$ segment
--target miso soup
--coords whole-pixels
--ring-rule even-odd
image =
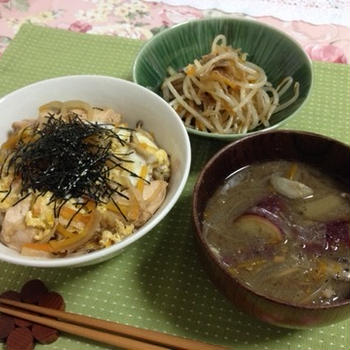
[[[203,224],[204,237],[208,245],[225,267],[233,276],[258,294],[298,305],[326,305],[350,298],[350,206],[348,189],[319,170],[303,164],[284,161],[273,161],[252,165],[242,169],[231,175],[214,194],[208,203],[204,213]]]

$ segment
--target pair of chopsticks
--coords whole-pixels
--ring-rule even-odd
[[[46,308],[31,304],[24,303],[8,299],[0,298],[0,312],[56,329],[61,331],[93,340],[99,342],[128,350],[166,350],[170,349],[179,350],[227,350],[227,348],[217,345],[213,345],[197,341],[171,335],[155,331],[143,329],[118,323],[53,309]],[[25,310],[50,317],[41,316],[26,312]]]

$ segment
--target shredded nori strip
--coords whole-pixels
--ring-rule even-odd
[[[122,191],[126,188],[109,178],[110,170],[117,167],[129,172],[131,176],[140,177],[122,165],[131,161],[122,157],[130,154],[118,155],[111,153],[112,139],[117,139],[122,145],[126,144],[117,133],[103,125],[82,120],[78,115],[73,114],[66,119],[49,114],[41,128],[34,129],[32,141],[26,143],[20,140],[11,155],[8,167],[13,167],[14,173],[14,178],[21,177],[21,191],[22,197],[18,202],[26,198],[30,192],[42,195],[48,192],[53,193],[49,201],[54,203],[56,218],[63,205],[71,198],[82,198],[84,202],[76,202],[76,206],[80,208],[79,212],[86,205],[88,200],[92,200],[95,204],[106,203],[111,200],[121,212],[112,195],[116,193],[123,197],[128,198]]]

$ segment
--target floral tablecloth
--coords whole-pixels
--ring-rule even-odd
[[[245,2],[245,12],[224,12],[228,7],[222,7],[224,1],[200,1],[201,6],[194,7],[198,1],[185,1],[186,5],[170,5],[168,1],[121,0],[0,0],[0,55],[5,49],[21,25],[26,22],[75,31],[99,34],[107,34],[146,40],[162,29],[188,20],[211,16],[237,16],[250,17],[249,13],[258,13],[249,10],[250,0]],[[287,3],[293,11],[295,20],[285,20],[278,18],[278,13],[271,12],[271,16],[252,17],[286,32],[296,39],[305,49],[313,60],[343,63],[350,63],[350,28],[344,25],[333,23],[316,24],[297,19],[299,12],[301,20],[305,0],[294,0]],[[321,11],[339,10],[348,1],[336,0],[309,0],[308,5],[317,8],[324,6]],[[286,4],[286,0],[263,0],[273,6],[270,10]],[[243,1],[231,0],[224,3],[238,10]],[[217,8],[207,8],[213,5]]]

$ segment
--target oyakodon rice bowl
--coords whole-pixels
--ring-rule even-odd
[[[167,141],[162,137],[158,138],[161,123],[168,123],[169,107],[159,98],[146,90],[131,83],[113,78],[94,76],[77,76],[59,78],[37,83],[9,95],[0,102],[0,108],[17,98],[26,89],[43,91],[44,85],[65,87],[69,83],[70,97],[66,91],[57,93],[56,88],[43,94],[36,105],[36,114],[31,103],[26,114],[24,109],[19,113],[14,106],[7,130],[12,129],[2,140],[1,153],[0,205],[1,217],[1,258],[11,262],[37,266],[64,266],[96,262],[108,258],[150,230],[170,209],[180,194],[188,174],[189,162],[189,151],[188,136],[175,114],[170,115],[170,130],[177,129],[177,135],[167,135],[171,140]],[[108,91],[97,98],[92,96],[107,84]],[[129,96],[135,96],[135,91],[140,93],[139,106]],[[80,94],[71,91],[79,85],[82,90]]]

